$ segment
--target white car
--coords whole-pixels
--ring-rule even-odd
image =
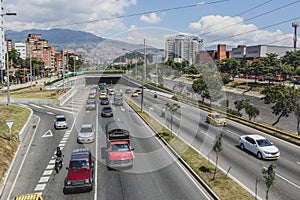
[[[264,137],[259,135],[244,135],[239,137],[239,147],[243,150],[247,150],[254,154],[260,159],[277,159],[280,157],[280,153],[279,149],[276,146],[272,145],[274,144]]]
[[[78,133],[77,140],[78,143],[91,143],[95,141],[95,132],[94,128],[92,124],[82,124],[80,129]]]
[[[66,118],[64,115],[58,115],[55,117],[54,124],[55,129],[67,129],[68,127],[67,119]]]

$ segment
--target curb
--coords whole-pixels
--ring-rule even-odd
[[[22,145],[22,139],[26,136],[27,131],[29,130],[29,126],[32,122],[33,115],[33,111],[29,108],[28,108],[31,112],[31,113],[27,121],[21,130],[19,134],[19,140],[21,143],[19,143],[17,151],[16,151],[12,161],[8,170],[5,175],[5,177],[2,185],[0,191],[0,197],[2,197],[4,189],[7,183],[8,179],[8,178],[10,175],[16,159],[19,153],[20,149]],[[23,135],[23,138],[21,138],[21,135]]]

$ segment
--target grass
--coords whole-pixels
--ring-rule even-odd
[[[198,175],[219,197],[220,199],[225,200],[239,199],[248,200],[253,200],[254,198],[252,195],[231,179],[227,177],[221,170],[217,170],[216,179],[212,180],[213,173],[215,166],[211,163],[205,158],[200,155],[199,153],[189,146],[179,138],[158,122],[146,113],[141,111],[141,109],[133,102],[126,98],[127,103],[148,123],[152,126],[161,137],[172,146],[172,147],[181,157]]]
[[[32,88],[30,87],[14,90],[10,92],[10,97],[13,98],[34,98],[53,99],[58,99],[61,95],[62,97],[63,93],[61,89],[57,90],[50,90],[52,91],[44,90],[40,90],[40,86],[36,85],[35,84]],[[7,94],[5,91],[0,97],[5,98],[6,98]]]
[[[18,136],[19,133],[28,119],[29,115],[30,115],[30,111],[26,108],[14,105],[7,106],[7,105],[0,104],[0,159],[0,175],[1,177],[0,182],[0,186],[2,186],[4,179],[6,173],[10,166],[16,151],[19,145]],[[10,141],[10,138],[9,129],[6,123],[6,120],[14,120],[13,126],[12,126],[11,130],[12,136]]]

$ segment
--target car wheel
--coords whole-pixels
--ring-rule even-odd
[[[260,152],[257,153],[257,158],[260,159],[262,159],[262,153]]]
[[[245,150],[244,144],[242,142],[240,145],[240,149],[243,150]]]

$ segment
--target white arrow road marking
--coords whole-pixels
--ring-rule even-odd
[[[41,136],[43,137],[52,137],[53,135],[50,129],[49,130],[45,132],[46,133]]]

